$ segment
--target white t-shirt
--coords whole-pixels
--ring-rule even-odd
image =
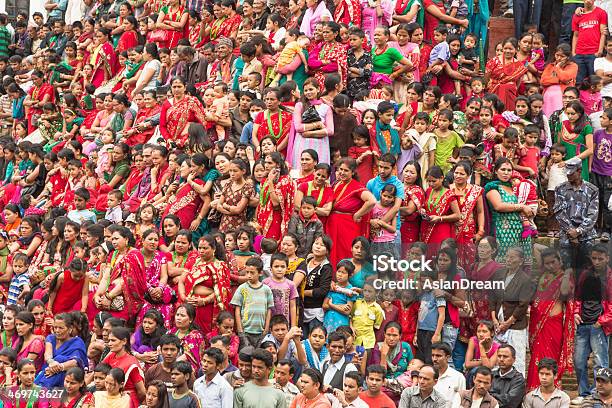
[[[143,69],[143,75],[144,71],[151,70],[154,72],[153,75],[147,84],[144,85],[142,89],[147,90],[156,89],[157,80],[161,68],[161,64],[159,60],[153,59],[155,60],[147,61]],[[139,77],[138,85],[141,82]],[[142,73],[141,76],[142,79]]]
[[[594,69],[596,73],[599,70],[603,70],[605,74],[605,72],[612,72],[612,62],[605,57],[595,58],[594,65]],[[608,97],[612,97],[612,83],[610,83],[604,87],[601,92],[602,97],[606,96]]]

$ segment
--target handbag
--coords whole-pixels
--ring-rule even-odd
[[[321,118],[314,105],[309,105],[302,113],[301,118],[303,123],[313,123],[321,121]]]
[[[168,37],[168,33],[166,30],[162,29],[155,29],[150,33],[149,40],[151,42],[163,42],[167,41]]]

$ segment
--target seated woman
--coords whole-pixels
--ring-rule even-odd
[[[15,317],[15,321],[16,331],[19,337],[18,345],[15,349],[17,352],[17,360],[30,359],[34,364],[37,370],[41,369],[43,361],[45,345],[42,337],[34,334],[35,317],[30,311],[21,311]]]
[[[146,143],[153,135],[155,128],[152,124],[152,120],[159,117],[161,109],[160,105],[157,102],[157,95],[155,89],[149,90],[143,92],[143,100],[144,108],[140,109],[139,110],[131,128],[126,130],[123,134],[125,141],[129,146],[133,146]]]
[[[71,329],[74,323],[72,315],[68,313],[63,313],[55,317],[53,327],[54,334],[50,334],[46,339],[44,357],[45,362],[35,380],[35,384],[48,389],[60,387],[64,386],[64,379],[67,370],[76,367],[83,369],[88,363],[85,344],[79,336],[73,336]]]
[[[131,347],[133,355],[148,368],[153,364],[158,363],[159,354],[157,350],[161,336],[166,333],[163,318],[160,312],[154,309],[150,309],[145,314],[140,325],[137,326],[131,339]]]
[[[194,323],[196,316],[196,308],[190,304],[186,303],[178,306],[174,318],[174,328],[170,333],[177,335],[181,340],[183,348],[183,355],[179,358],[190,362],[195,372],[200,369],[201,353],[204,349],[205,345],[205,338],[201,331],[197,329]]]
[[[29,257],[33,257],[43,242],[43,238],[39,226],[37,217],[31,216],[27,216],[23,218],[19,228],[19,237],[16,241],[11,243],[9,247],[9,253],[15,253],[18,251],[24,252]]]
[[[413,354],[409,344],[400,340],[402,332],[400,324],[394,321],[387,323],[384,330],[384,341],[377,343],[373,349],[368,354],[367,365],[379,364],[386,368],[387,371],[386,378],[392,379],[398,377],[406,371],[408,364],[413,358]]]
[[[482,366],[492,368],[497,365],[497,350],[501,345],[493,339],[495,334],[493,323],[487,320],[483,320],[478,323],[476,335],[471,337],[469,341],[465,357],[465,369],[469,371],[466,375],[466,380],[468,388],[473,386],[473,381],[476,369]]]

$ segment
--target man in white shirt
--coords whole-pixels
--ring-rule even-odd
[[[601,97],[612,97],[612,41],[607,40],[605,46],[606,52],[606,56],[601,57],[594,59],[594,71],[596,75],[600,76],[603,80],[604,87],[601,92]]]
[[[346,344],[346,339],[344,335],[340,333],[334,332],[328,336],[328,348],[329,354],[323,361],[321,367],[322,367],[323,381],[324,386],[342,390],[344,385],[345,375],[350,372],[357,371],[357,369],[354,364],[346,362],[345,356]]]
[[[363,380],[358,372],[350,372],[345,374],[343,390],[334,389],[334,394],[343,408],[369,408],[368,404],[363,401],[359,396],[360,386],[363,382]]]
[[[201,363],[202,370],[205,374],[195,381],[193,389],[203,407],[210,408],[233,408],[233,389],[230,385],[221,375],[219,370],[225,358],[221,350],[211,347],[203,352]]]
[[[431,353],[433,365],[439,372],[439,377],[434,389],[442,395],[446,401],[447,408],[450,408],[458,393],[466,389],[465,377],[460,373],[454,369],[448,366],[448,360],[451,355],[451,350],[449,345],[445,343],[434,343],[431,347]]]
[[[290,360],[286,359],[282,359],[277,362],[276,367],[274,373],[274,380],[272,381],[276,388],[282,391],[285,395],[287,403],[287,407],[290,406],[292,401],[300,392],[297,386],[291,382],[294,372],[294,368]]]

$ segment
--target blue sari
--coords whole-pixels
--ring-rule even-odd
[[[53,360],[60,364],[72,360],[76,360],[77,364],[80,368],[84,368],[88,362],[86,347],[83,341],[80,337],[74,337],[66,341],[58,349],[56,346],[56,336],[53,334],[47,336],[46,343],[51,343],[53,350]],[[35,380],[35,384],[48,389],[52,388],[63,387],[64,383],[65,371],[60,372],[49,377],[45,377],[45,371],[48,366],[49,365],[45,362]]]
[[[367,278],[375,274],[372,263],[367,262],[362,265],[360,270],[352,275],[349,279],[349,283],[353,286],[358,288],[363,289],[365,282]],[[342,261],[347,261],[351,262],[351,258],[347,258]]]

